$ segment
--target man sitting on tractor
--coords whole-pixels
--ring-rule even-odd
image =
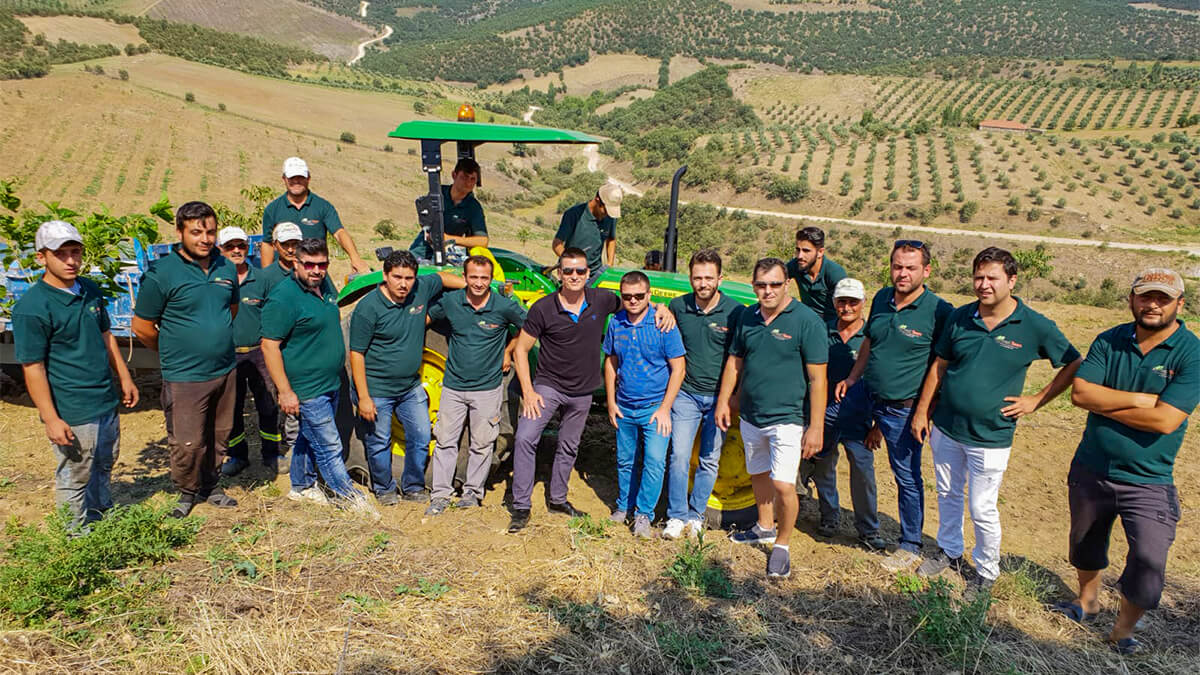
[[[441,186],[444,239],[446,246],[455,245],[469,249],[473,247],[487,247],[489,242],[483,208],[473,193],[480,177],[480,168],[475,159],[463,158],[458,160],[452,173],[453,184]],[[413,241],[409,250],[420,259],[431,260],[434,256],[429,233],[423,229]]]

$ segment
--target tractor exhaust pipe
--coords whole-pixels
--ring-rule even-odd
[[[681,177],[686,173],[688,167],[684,165],[677,169],[672,179],[667,228],[664,235],[663,256],[664,270],[673,273],[677,272],[677,244],[678,236],[677,225],[678,203]]]

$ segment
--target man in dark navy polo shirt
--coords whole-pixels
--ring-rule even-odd
[[[288,157],[283,164],[283,181],[286,191],[264,208],[262,229],[265,243],[272,241],[273,229],[278,223],[293,222],[299,226],[305,238],[318,238],[325,241],[330,233],[349,257],[354,272],[360,274],[370,272],[370,267],[361,259],[354,241],[344,228],[337,211],[330,202],[311,192],[309,188],[310,172],[307,163],[299,157]],[[261,252],[261,265],[266,268],[274,261],[275,250],[264,246]]]
[[[1182,511],[1173,478],[1173,467],[1188,426],[1188,418],[1200,400],[1200,340],[1177,318],[1184,305],[1182,277],[1170,269],[1154,268],[1143,271],[1134,281],[1129,298],[1134,321],[1105,331],[1095,339],[1073,382],[1072,402],[1090,413],[1068,477],[1071,522],[1069,557],[1078,574],[1079,592],[1077,599],[1054,607],[1079,623],[1095,617],[1100,608],[1101,573],[1108,565],[1108,547],[1113,524],[1119,516],[1130,546],[1120,580],[1121,609],[1108,638],[1116,652],[1135,655],[1145,648],[1131,633],[1144,612],[1158,606],[1164,584],[1166,563]]]
[[[560,257],[566,249],[575,248],[585,252],[591,279],[595,278],[608,266],[615,265],[615,226],[621,214],[622,189],[617,184],[605,183],[590,201],[577,204],[564,211],[560,224],[552,242],[552,249]]]
[[[228,439],[232,428],[236,383],[233,319],[237,312],[239,297],[235,265],[216,251],[217,217],[213,208],[202,202],[187,202],[176,211],[175,220],[180,242],[170,254],[158,259],[142,277],[134,309],[132,330],[144,345],[159,352],[163,384],[163,404],[166,417],[172,480],[181,493],[180,502],[171,515],[185,517],[197,503],[206,502],[219,507],[235,507],[237,502],[217,489],[220,467],[225,458]]]
[[[601,344],[607,318],[621,308],[620,296],[607,290],[588,287],[589,271],[587,254],[578,248],[566,248],[559,259],[563,287],[540,299],[531,307],[517,342],[514,360],[523,395],[522,413],[516,433],[514,452],[512,515],[509,532],[517,532],[529,524],[537,445],[545,427],[557,410],[562,409],[557,446],[546,502],[548,511],[574,516],[581,514],[568,501],[568,484],[593,394],[601,385]],[[676,321],[665,305],[657,305],[655,324],[664,331],[674,328]],[[536,377],[530,375],[529,354],[535,343],[540,343]]]
[[[12,309],[12,319],[15,356],[22,365],[26,386],[42,420],[57,461],[55,476],[55,503],[70,508],[73,527],[99,519],[112,505],[110,490],[111,471],[119,453],[118,392],[112,380],[115,373],[120,381],[120,399],[127,408],[136,405],[139,396],[111,330],[105,300],[97,284],[81,276],[84,248],[77,228],[63,221],[49,221],[40,225],[35,236],[36,259],[45,268],[42,277],[25,292]]]
[[[488,247],[489,240],[483,208],[473,193],[480,177],[480,165],[472,158],[460,158],[451,173],[453,184],[441,186],[443,217],[444,242],[446,246],[456,245],[469,250],[473,247]],[[420,259],[431,260],[434,256],[428,233],[421,230],[408,249]]]

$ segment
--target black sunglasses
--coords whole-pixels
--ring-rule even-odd
[[[762,282],[753,282],[753,286],[755,289],[762,290],[769,288],[776,289],[780,288],[786,284],[786,282],[780,281],[774,281],[768,282],[764,281]]]
[[[589,274],[589,268],[585,267],[579,268],[572,268],[564,267],[560,269],[561,274],[565,276],[576,275],[581,276],[585,276]]]
[[[627,301],[640,301],[646,298],[647,293],[643,292],[644,293],[620,293],[622,300]]]
[[[925,243],[919,240],[903,239],[895,240],[893,250],[904,248],[923,249],[926,247]]]

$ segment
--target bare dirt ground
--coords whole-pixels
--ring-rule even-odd
[[[1084,415],[1061,399],[1022,422],[1001,496],[1005,562],[989,621],[993,633],[973,662],[946,662],[916,642],[912,608],[871,554],[853,546],[851,513],[842,512],[843,534],[829,541],[815,538],[816,504],[803,500],[798,534],[792,541],[793,575],[782,584],[765,583],[763,551],[731,545],[720,531],[707,533],[716,559],[732,576],[734,598],[714,600],[683,591],[662,573],[680,545],[665,540],[637,541],[621,528],[602,540],[583,537],[541,507],[542,475],[536,488],[532,528],[519,535],[504,534],[503,482],[493,487],[480,511],[450,511],[438,518],[423,517],[423,506],[405,504],[385,509],[380,523],[286,500],[288,481],[253,468],[229,483],[227,491],[241,502],[235,510],[197,509],[206,520],[198,541],[163,568],[172,583],[156,596],[155,609],[170,618],[164,629],[137,636],[117,621],[85,649],[36,631],[0,631],[0,671],[36,673],[267,672],[554,672],[627,673],[691,672],[846,673],[881,672],[1193,673],[1200,646],[1200,538],[1194,524],[1200,482],[1195,431],[1186,438],[1175,472],[1184,512],[1168,567],[1168,586],[1161,609],[1151,613],[1140,635],[1153,647],[1148,658],[1121,662],[1101,642],[1117,603],[1114,583],[1126,550],[1123,534],[1115,532],[1104,596],[1105,611],[1095,628],[1075,626],[1044,611],[1043,603],[1067,596],[1074,577],[1065,558],[1067,526],[1065,478]],[[0,403],[0,512],[27,522],[40,519],[51,507],[53,462],[29,399],[9,392]],[[119,504],[170,496],[164,431],[153,372],[138,376],[145,403],[123,416],[121,456],[113,478]],[[606,517],[615,493],[614,434],[601,415],[592,415],[570,489],[572,503],[599,518]],[[1036,305],[1060,323],[1074,343],[1084,349],[1097,332],[1127,317],[1121,312],[1057,305]],[[898,532],[894,486],[882,452],[876,462],[884,535],[894,540]],[[933,551],[937,520],[930,462],[926,451],[926,548]],[[1029,389],[1043,386],[1051,372],[1041,364],[1030,371]],[[235,570],[237,560],[255,564],[254,578]],[[845,462],[839,477],[845,508],[849,508]]]

